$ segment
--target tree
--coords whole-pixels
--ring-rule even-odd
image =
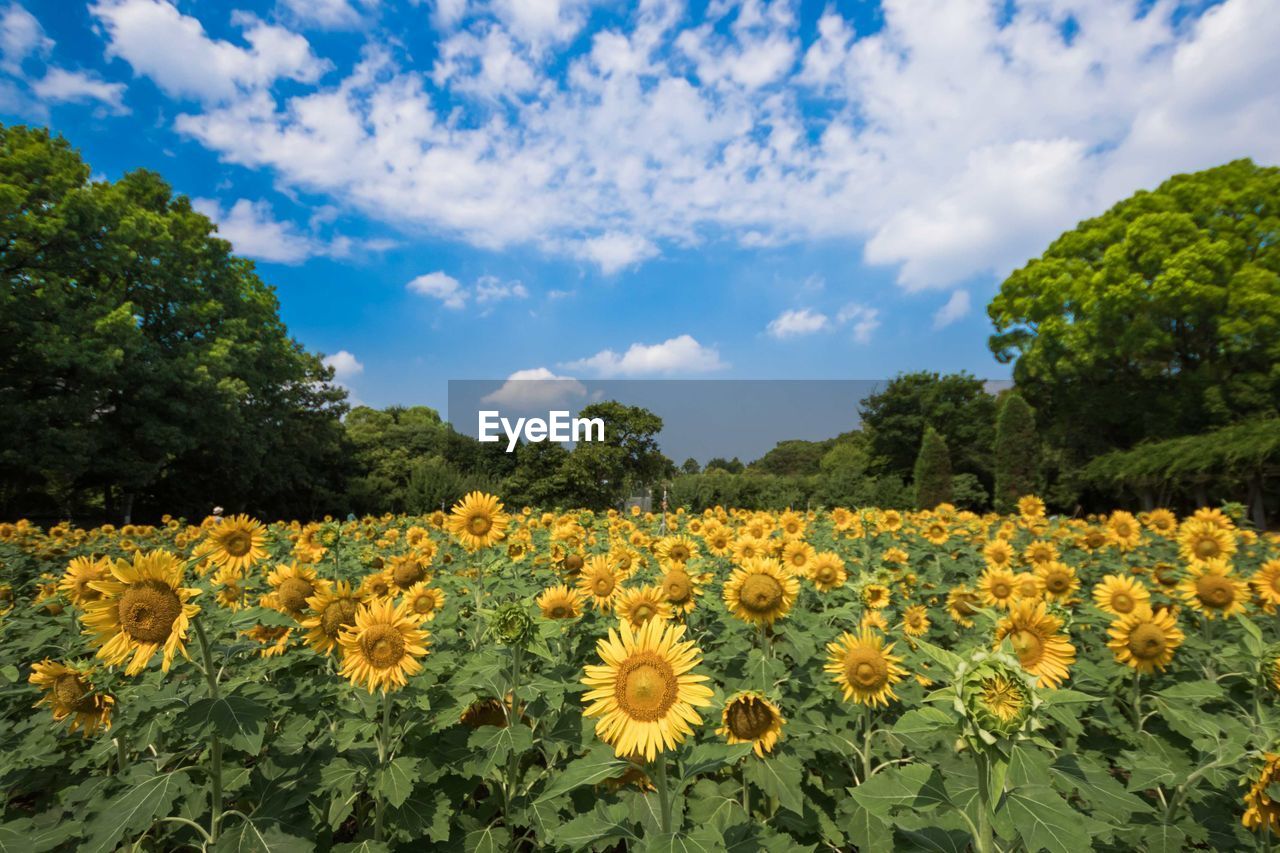
[[[744,464],[735,456],[732,460],[727,460],[720,457],[710,459],[704,468],[704,472],[715,470],[721,470],[733,474],[737,474],[742,473],[745,469]]]
[[[1034,412],[1017,391],[1004,394],[997,419],[993,453],[995,473],[994,508],[999,514],[1016,512],[1017,501],[1021,496],[1038,493],[1040,486],[1040,444],[1035,425]]]
[[[1280,171],[1242,160],[1197,173],[1174,176],[1152,192],[1139,192],[1056,239],[1043,254],[1009,276],[987,310],[996,328],[989,347],[1002,363],[1013,362],[1018,389],[1035,408],[1040,426],[1053,445],[1066,448],[1077,463],[1112,449],[1127,449],[1142,441],[1193,434],[1257,416],[1275,416],[1280,399],[1280,247]]]
[[[818,473],[821,461],[831,446],[831,441],[816,442],[801,440],[785,440],[778,443],[763,456],[747,467],[760,472],[782,475],[808,475]]]
[[[696,459],[690,457],[685,460],[680,467],[680,472],[684,474],[698,474],[701,470],[700,466]]]
[[[561,471],[570,492],[582,501],[582,505],[597,509],[612,507],[637,488],[654,482],[671,467],[671,463],[659,450],[656,437],[664,424],[659,416],[641,407],[628,406],[612,400],[585,406],[577,416],[584,419],[601,418],[605,423],[604,441],[579,442],[564,463]]]
[[[914,468],[914,482],[916,505],[918,509],[932,509],[939,504],[951,501],[952,477],[952,470],[947,443],[941,434],[930,425],[925,430]]]
[[[940,375],[930,371],[898,375],[882,390],[862,400],[862,422],[868,437],[875,472],[879,474],[895,473],[904,478],[910,477],[927,426],[932,425],[955,453],[954,466],[957,471],[975,474],[986,483],[990,483],[991,469],[990,453],[994,430],[995,400],[986,390],[982,381],[966,373]]]

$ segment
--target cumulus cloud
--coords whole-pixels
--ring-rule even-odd
[[[475,296],[477,303],[482,304],[496,302],[511,299],[526,299],[529,295],[527,288],[519,281],[504,281],[494,276],[482,276],[477,282],[475,288]]]
[[[432,9],[441,48],[434,69],[411,69],[391,41],[368,46],[355,66],[334,75],[299,34],[241,15],[234,18],[244,36],[234,42],[210,38],[200,21],[159,0],[99,0],[93,8],[108,38],[108,49],[169,93],[203,102],[176,118],[176,128],[231,163],[270,171],[284,188],[323,194],[376,218],[437,232],[489,250],[522,244],[616,273],[668,252],[725,240],[756,248],[830,239],[865,246],[865,260],[896,269],[900,285],[911,290],[952,287],[976,276],[1001,275],[1042,249],[1060,230],[1169,175],[1248,155],[1267,164],[1280,162],[1280,19],[1269,0],[1227,0],[1187,14],[1177,3],[1133,0],[881,0],[882,28],[863,35],[832,5],[812,33],[801,26],[790,3],[714,2],[697,9],[654,0],[586,35],[591,11],[585,0],[437,0]]]
[[[468,295],[457,279],[440,270],[432,273],[420,275],[410,281],[406,286],[409,291],[421,295],[437,299],[448,309],[459,310],[465,307]]]
[[[347,258],[359,251],[380,251],[392,247],[391,241],[379,240],[357,241],[341,236],[325,240],[289,221],[276,219],[270,204],[264,200],[237,199],[228,209],[215,199],[192,198],[192,206],[215,222],[220,236],[232,243],[234,252],[243,256],[265,261],[286,264],[298,264],[314,257]]]
[[[866,344],[870,342],[875,331],[880,326],[879,313],[878,309],[855,303],[850,303],[841,308],[837,316],[837,322],[842,326],[846,325],[850,328],[854,341],[861,344]]]
[[[37,97],[46,102],[84,102],[99,103],[112,113],[123,114],[130,112],[123,102],[125,84],[105,81],[91,73],[50,67],[45,76],[31,84],[33,91]]]
[[[334,370],[334,380],[341,384],[345,384],[355,377],[363,373],[365,367],[351,352],[344,350],[339,351],[324,358],[323,363]]]
[[[360,11],[347,0],[280,0],[280,5],[290,19],[303,25],[312,26],[322,29],[349,29],[358,27],[364,22],[364,17]],[[361,5],[373,7],[377,5],[377,0],[365,0]]]
[[[825,314],[806,308],[785,310],[768,324],[767,332],[770,336],[780,339],[803,336],[826,330],[830,325],[829,320]]]
[[[955,290],[947,301],[933,316],[933,325],[935,329],[940,329],[953,324],[969,314],[970,308],[970,296],[967,290]]]
[[[586,396],[587,390],[583,384],[572,377],[560,376],[545,367],[519,370],[510,375],[498,389],[482,397],[481,401],[522,411],[534,409],[545,410]]]
[[[39,21],[26,9],[17,2],[6,5],[0,13],[0,68],[11,74],[20,74],[23,61],[32,56],[44,56],[55,46],[53,40],[47,37]]]
[[[684,334],[657,344],[634,343],[622,355],[610,349],[603,350],[590,357],[560,365],[569,370],[590,372],[602,377],[630,377],[681,374],[686,375],[708,373],[724,369],[730,366],[721,360],[717,348],[703,346],[690,335]]]

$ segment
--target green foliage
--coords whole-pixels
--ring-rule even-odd
[[[993,454],[994,458],[994,500],[996,512],[1011,513],[1015,511],[1018,498],[1030,494],[1038,494],[1040,490],[1039,441],[1035,426],[1034,412],[1021,395],[1014,391],[1002,396],[996,423]]]
[[[938,431],[929,425],[925,430],[913,471],[913,479],[916,507],[922,509],[932,509],[939,504],[952,501],[952,471],[949,452],[946,441]]]

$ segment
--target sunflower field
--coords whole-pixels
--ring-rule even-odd
[[[1047,516],[1039,499],[1024,497],[1015,516],[975,515],[944,504],[927,513],[869,509],[771,513],[718,508],[699,515],[518,511],[476,492],[444,514],[265,524],[243,516],[120,528],[0,524],[0,777],[2,850],[573,850],[1146,851],[1269,849],[1280,826],[1279,668],[1280,537],[1250,529],[1230,506],[1180,518],[1165,510],[1074,519]]]

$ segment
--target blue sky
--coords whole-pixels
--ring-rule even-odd
[[[910,369],[966,370],[991,379],[1009,375],[987,352],[985,305],[1004,276],[1076,222],[1169,175],[1247,156],[1266,164],[1280,163],[1280,21],[1273,0],[1179,3],[1112,0],[894,0],[834,3],[539,0],[277,0],[234,2],[143,0],[0,3],[0,119],[50,125],[80,148],[98,176],[114,178],[138,166],[157,170],[198,205],[277,290],[293,335],[328,356],[358,402],[443,405],[448,378],[576,377],[879,378]]]

